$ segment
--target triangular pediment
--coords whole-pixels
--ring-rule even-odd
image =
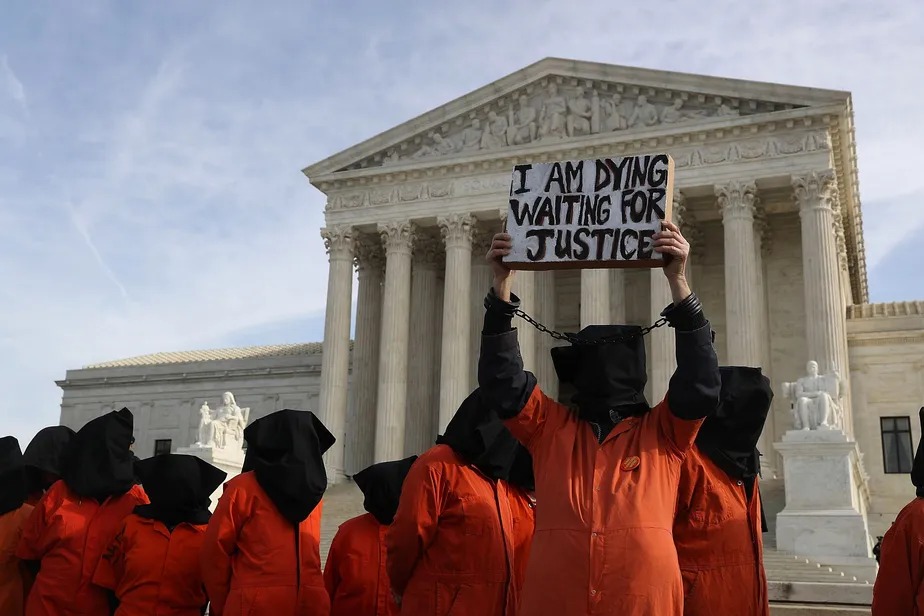
[[[304,172],[312,178],[341,171],[420,164],[554,141],[579,140],[607,133],[633,133],[666,128],[688,129],[695,124],[703,124],[805,107],[842,104],[849,100],[849,93],[837,91],[558,59],[547,58],[306,168]]]

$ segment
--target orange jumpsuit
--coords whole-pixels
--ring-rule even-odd
[[[406,477],[395,519],[386,536],[388,572],[392,588],[401,598],[401,614],[408,616],[442,616],[448,614],[488,616],[517,616],[520,612],[520,587],[534,529],[534,518],[531,502],[524,491],[504,481],[491,480],[465,461],[448,445],[437,445],[420,456]]]
[[[210,616],[236,616],[243,614],[278,616],[328,616],[330,611],[329,597],[325,588],[320,565],[320,527],[322,511],[321,503],[296,527],[282,515],[258,482],[253,471],[241,474],[228,481],[207,529],[201,555],[202,575],[210,601]]]
[[[22,560],[41,560],[41,567],[27,601],[25,616],[101,615],[108,614],[109,606],[105,591],[91,583],[99,559],[117,534],[125,517],[137,506],[148,502],[143,489],[136,485],[124,494],[107,498],[101,503],[91,498],[82,498],[70,490],[62,479],[51,486],[35,508],[23,529],[23,534],[16,553]]]
[[[33,509],[30,504],[24,504],[19,508],[0,515],[0,613],[4,616],[21,616],[23,613],[25,601],[32,583],[32,575],[26,568],[21,560],[14,555],[22,533],[22,529]]]
[[[599,445],[591,425],[535,387],[521,412],[505,423],[513,434],[531,451],[536,469],[536,493],[540,508],[523,594],[522,615],[592,614],[649,615],[669,616],[680,613],[683,597],[677,556],[672,537],[672,525],[681,465],[701,422],[680,420],[670,412],[666,400],[641,417],[630,417],[617,424]],[[566,489],[566,498],[551,496]]]
[[[919,497],[912,501],[902,509],[897,518],[882,539],[880,557],[880,567],[873,591],[872,616],[924,616],[924,498]]]
[[[398,616],[399,609],[392,596],[386,568],[386,554],[385,539],[387,527],[379,522],[370,512],[346,521],[339,528],[331,544],[324,571],[325,584],[331,600],[331,616]]]
[[[672,529],[679,559],[684,591],[684,616],[711,616],[722,614],[741,616],[770,616],[766,577],[762,561],[761,506],[757,479],[753,484],[749,500],[744,481],[732,479],[695,445],[686,456],[681,472],[677,515]]]
[[[93,579],[94,584],[114,591],[120,603],[114,616],[199,616],[207,601],[200,571],[200,553],[207,526],[182,523],[170,531],[162,522],[131,514],[125,520],[120,533],[100,560]]]

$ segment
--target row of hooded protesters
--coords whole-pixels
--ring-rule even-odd
[[[17,555],[37,562],[39,577],[29,593],[30,573],[5,570],[0,614],[23,613],[15,597],[29,596],[27,614],[200,614],[211,597],[211,614],[272,613],[355,615],[432,614],[518,614],[534,532],[535,486],[532,457],[488,407],[477,389],[462,405],[436,446],[419,457],[374,465],[353,477],[365,496],[366,514],[344,523],[335,536],[321,582],[319,550],[321,497],[327,482],[319,456],[334,440],[313,414],[286,410],[254,423],[249,430],[247,472],[229,483],[211,521],[207,497],[223,481],[225,473],[192,456],[161,455],[130,465],[131,414],[126,410],[94,420],[76,435],[62,472],[46,445],[43,469],[46,492],[34,508],[29,503],[22,471],[16,478],[8,469],[38,470],[29,461],[47,433],[33,441],[22,458],[12,436],[2,440],[5,503],[1,529],[22,528]],[[680,472],[678,514],[673,529],[688,587],[686,613],[699,614],[722,603],[723,585],[754,601],[744,613],[763,613],[759,543],[753,543],[759,512],[756,485],[740,491],[718,489],[708,483],[733,484],[733,477],[754,478],[724,459],[735,436],[752,432],[756,422],[739,419],[769,405],[769,388],[757,369],[723,369],[723,418],[708,419]],[[575,357],[556,361],[564,377]],[[90,465],[98,473],[70,472],[77,464]],[[642,465],[630,459],[625,472],[632,474]],[[737,503],[720,500],[738,493]],[[134,473],[143,481],[144,489],[135,484]],[[718,438],[727,446],[714,450]]]
[[[438,445],[416,459],[378,465],[357,476],[370,514],[343,525],[334,541],[322,587],[318,551],[320,500],[327,481],[319,456],[334,440],[310,413],[289,412],[272,415],[248,427],[248,471],[229,482],[203,537],[201,576],[214,614],[327,614],[331,596],[335,614],[401,614],[700,614],[705,613],[768,614],[766,584],[762,571],[756,441],[773,395],[758,368],[718,368],[709,325],[682,274],[689,246],[670,225],[655,242],[673,257],[664,269],[675,300],[663,313],[675,331],[677,365],[666,398],[652,409],[645,399],[644,346],[637,329],[621,327],[587,328],[552,355],[560,378],[577,389],[572,410],[546,397],[522,365],[511,319],[517,307],[509,273],[498,260],[509,247],[509,236],[496,236],[489,254],[496,277],[487,298],[477,393],[465,402]],[[160,592],[149,566],[139,568],[137,582],[123,586],[117,577],[132,565],[130,540],[119,521],[128,515],[160,540],[162,558],[169,557],[178,522],[198,527],[206,507],[170,502],[172,489],[150,490],[151,504],[129,478],[127,446],[132,425],[124,412],[93,422],[78,437],[74,460],[26,521],[18,554],[42,565],[27,607],[29,614],[83,614],[102,607],[106,595],[91,584],[94,578],[114,588],[122,613],[153,613],[149,603],[166,600],[185,587],[197,604],[204,599],[196,575],[178,576],[169,591]],[[197,498],[204,498],[219,481],[200,466]],[[148,589],[147,609],[128,611],[132,590]],[[195,474],[191,466],[163,485],[181,483]],[[170,473],[160,468],[151,486]]]

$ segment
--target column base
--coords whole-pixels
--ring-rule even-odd
[[[246,451],[231,448],[227,449],[219,449],[211,447],[194,445],[189,447],[178,448],[175,453],[195,456],[218,468],[227,473],[226,482],[241,473]],[[223,483],[211,495],[210,511],[214,511],[219,499],[223,492]]]

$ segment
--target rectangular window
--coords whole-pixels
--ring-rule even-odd
[[[884,472],[892,474],[907,474],[911,472],[914,457],[911,434],[910,417],[880,417]]]
[[[170,439],[159,439],[155,440],[154,449],[154,455],[168,454],[171,452],[172,440]]]

